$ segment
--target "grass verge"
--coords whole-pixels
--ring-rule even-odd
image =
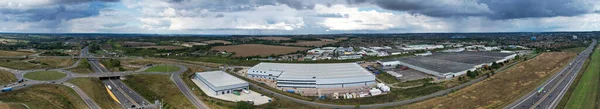
[[[600,78],[600,49],[596,49],[592,55],[591,60],[585,71],[582,76],[580,81],[577,84],[575,89],[572,93],[565,107],[565,108],[572,109],[595,109],[598,101],[598,97]]]
[[[25,60],[19,59],[4,59],[0,60],[0,66],[6,67],[9,68],[22,70],[35,69],[44,69],[61,68],[71,66],[71,65],[76,62],[72,59],[70,58],[38,58],[34,59],[23,59]]]
[[[88,108],[86,104],[81,99],[76,92],[68,87],[59,85],[42,84],[44,85],[36,85],[26,88],[20,90],[16,90],[11,92],[5,93],[0,94],[0,101],[7,102],[20,103],[24,103],[33,109],[79,109]]]
[[[180,70],[180,68],[176,66],[164,65],[160,65],[158,66],[154,66],[149,68],[144,71],[145,72],[174,72]]]
[[[102,108],[107,109],[121,109],[120,105],[109,96],[107,91],[106,91],[105,87],[102,83],[98,78],[77,78],[67,81],[70,83],[72,83],[76,85],[80,88],[92,99]]]
[[[446,95],[415,103],[400,107],[395,107],[393,108],[416,109],[447,108],[454,109],[468,109],[481,108],[485,109],[490,108],[502,108],[507,105],[518,99],[529,92],[533,90],[540,84],[541,84],[555,73],[563,68],[575,55],[574,53],[554,52],[547,53],[544,53],[534,58],[516,65],[494,75],[487,79]]]
[[[177,87],[173,81],[171,81],[168,75],[143,74],[138,75],[130,75],[125,77],[126,79],[122,81],[133,89],[146,99],[150,101],[161,100],[167,105],[172,108],[184,108],[195,107],[191,103],[182,93]]]
[[[82,59],[80,63],[79,62],[78,66],[71,69],[68,69],[72,72],[76,73],[80,73],[85,74],[94,73],[89,64],[87,60],[88,59]]]
[[[17,79],[15,75],[13,73],[2,70],[0,70],[0,85],[3,85],[15,82],[17,81]]]
[[[27,107],[20,103],[0,103],[0,109],[28,109]]]
[[[29,79],[36,80],[46,81],[53,80],[57,80],[66,77],[66,74],[60,72],[54,71],[37,71],[35,72],[31,72],[24,74],[24,77]]]

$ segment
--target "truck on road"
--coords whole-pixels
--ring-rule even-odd
[[[8,88],[3,88],[1,92],[5,92],[12,91],[13,88],[11,87],[6,87]]]

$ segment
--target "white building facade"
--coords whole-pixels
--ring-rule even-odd
[[[350,87],[371,86],[376,85],[375,76],[371,73],[357,64],[355,63],[344,63],[322,64],[298,64],[276,63],[265,63],[263,62],[249,69],[247,77],[252,78],[258,78],[269,79],[277,82],[277,87],[288,88],[341,88]]]

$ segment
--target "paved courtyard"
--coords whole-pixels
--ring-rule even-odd
[[[192,79],[193,82],[199,87],[200,87],[203,92],[209,96],[215,98],[223,100],[235,102],[240,101],[253,101],[254,103],[254,105],[259,105],[267,103],[272,99],[267,96],[263,96],[262,94],[249,90],[250,92],[249,94],[241,92],[240,95],[231,94],[217,95],[214,94],[207,91],[213,91],[210,89],[203,83],[202,82],[195,79]]]

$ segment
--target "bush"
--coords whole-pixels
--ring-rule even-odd
[[[243,101],[239,101],[235,103],[237,104],[236,105],[234,109],[253,109],[254,107],[255,106],[247,102]]]

